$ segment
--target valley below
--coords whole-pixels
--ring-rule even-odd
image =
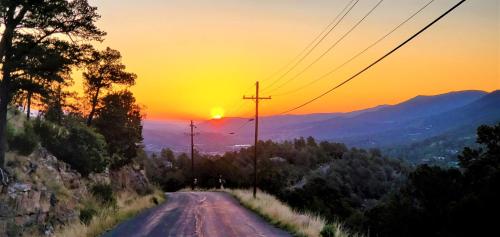
[[[311,136],[318,140],[322,140],[343,143],[349,146],[363,148],[379,148],[392,157],[404,159],[416,164],[427,163],[433,163],[452,166],[456,165],[456,154],[462,147],[474,144],[476,128],[482,124],[494,124],[500,120],[500,91],[494,91],[489,93],[482,91],[460,91],[430,96],[418,96],[398,104],[392,105],[383,105],[362,110],[344,113],[268,116],[262,117],[260,123],[261,131],[259,135],[261,140],[271,140],[277,142]],[[199,133],[195,139],[196,149],[200,152],[210,154],[222,154],[227,151],[235,151],[253,144],[253,121],[249,118],[233,118],[229,117],[215,120],[199,121],[197,125]],[[148,152],[159,152],[164,148],[169,148],[178,153],[189,152],[189,137],[185,135],[188,131],[188,123],[180,121],[155,121],[145,120],[143,133],[145,148]]]

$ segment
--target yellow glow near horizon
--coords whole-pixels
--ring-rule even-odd
[[[214,119],[220,119],[224,117],[224,109],[220,107],[215,107],[211,109],[211,118]]]
[[[205,119],[214,117],[213,113],[206,113],[216,106],[226,109],[225,117],[252,115],[253,103],[241,99],[243,95],[252,95],[256,92],[252,86],[258,79],[264,89],[274,80],[262,80],[293,59],[329,23],[348,0],[275,1],[233,0],[173,0],[169,1],[149,0],[142,1],[130,0],[91,0],[103,17],[97,24],[108,33],[106,40],[96,47],[110,46],[121,52],[128,71],[138,74],[137,84],[131,88],[140,104],[145,106],[147,119]],[[432,95],[452,91],[472,89],[490,91],[500,89],[499,4],[497,0],[468,1],[413,41],[391,56],[342,88],[295,112],[299,114],[350,111],[385,104],[395,104],[418,95]],[[388,51],[453,5],[455,0],[434,1],[428,8],[399,30],[362,56],[332,75],[297,93],[285,96],[279,94],[302,86],[339,65],[389,31],[423,5],[428,0],[391,0],[384,3],[330,53],[299,77],[279,90],[262,91],[261,96],[273,96],[272,100],[261,101],[261,115],[273,115],[300,104],[334,86]],[[300,71],[331,45],[372,7],[375,1],[360,1],[339,27],[296,69],[281,81],[286,80]]]

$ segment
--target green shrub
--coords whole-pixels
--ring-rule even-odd
[[[108,206],[112,206],[116,205],[116,199],[114,195],[114,193],[110,184],[97,184],[91,187],[91,192],[96,199],[103,204]]]
[[[94,209],[96,208],[91,207],[87,207],[81,210],[80,209],[80,213],[79,218],[82,223],[86,225],[89,225],[93,217],[97,214],[97,210]]]
[[[64,136],[68,134],[68,132],[66,128],[56,125],[50,122],[44,121],[40,119],[33,120],[33,126],[35,131],[40,138],[41,145],[50,151],[55,150],[60,146]]]
[[[63,155],[63,159],[70,164],[83,175],[86,176],[92,172],[103,172],[109,164],[109,158],[107,154],[106,143],[102,135],[99,134],[84,125],[77,127],[70,128],[69,134],[64,141],[65,147]]]
[[[8,142],[14,137],[16,132],[15,133],[15,128],[13,127],[11,123],[7,123],[6,132],[6,134]]]
[[[330,224],[326,224],[323,228],[320,233],[321,237],[334,237],[337,235],[335,235],[337,230],[335,225]]]
[[[41,143],[44,147],[59,159],[71,165],[72,168],[76,170],[84,176],[86,176],[92,172],[96,172],[98,173],[104,171],[109,166],[109,158],[107,154],[107,146],[103,136],[96,132],[92,129],[80,124],[71,124],[69,128],[62,127],[46,121],[37,120],[35,123],[35,129],[40,137]]]
[[[29,155],[35,150],[38,145],[39,141],[40,140],[38,136],[35,132],[33,127],[31,123],[27,122],[24,125],[24,127],[23,132],[18,134],[12,135],[13,133],[12,131],[8,132],[8,135],[12,136],[8,139],[9,148],[18,152],[19,154],[24,155]]]

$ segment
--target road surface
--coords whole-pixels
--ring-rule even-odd
[[[210,237],[236,237],[253,236],[270,237],[274,236],[283,237],[288,237],[292,235],[271,225],[257,215],[241,206],[238,202],[227,193],[219,192],[177,192],[167,194],[168,198],[166,203],[140,214],[134,218],[124,222],[111,231],[104,234],[103,237],[140,237],[144,236],[157,237],[189,236]]]

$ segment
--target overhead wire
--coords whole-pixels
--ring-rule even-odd
[[[282,96],[292,94],[297,92],[316,83],[337,71],[363,54],[372,48],[377,45],[404,25],[420,13],[432,3],[436,0],[431,0],[424,5],[417,11],[400,23],[390,31],[386,34],[378,39],[367,47],[350,58],[343,63],[332,70],[326,73],[314,80],[304,85],[280,94],[273,94],[273,96]]]
[[[294,111],[303,107],[317,100],[339,88],[357,77],[395,52],[408,43],[414,39],[433,25],[439,21],[467,0],[462,0],[456,4],[437,18],[428,24],[423,28],[414,34],[406,40],[382,56],[361,70],[339,84],[328,90],[315,97],[300,105],[287,110],[278,114],[285,114]]]
[[[237,100],[239,101],[234,101],[236,102],[232,104],[226,112],[227,115],[232,114],[238,112],[247,101],[245,100]],[[252,84],[252,85],[243,91],[243,94],[247,93],[250,89],[254,87],[254,84]]]
[[[301,71],[294,76],[290,78],[283,83],[274,88],[273,89],[271,85],[266,89],[270,89],[272,90],[267,92],[270,93],[277,90],[281,88],[292,81],[296,79],[308,70],[325,56],[341,42],[353,31],[369,16],[377,9],[384,0],[379,0],[379,2],[370,9],[358,22],[354,25],[340,38],[333,44],[324,52],[322,54],[309,64]]]
[[[284,72],[286,73],[281,76],[283,77],[295,68],[299,64],[320,44],[340,23],[345,17],[360,0],[350,0],[348,3],[336,16],[308,45],[293,59],[289,62],[282,68],[278,70],[263,80],[261,81],[266,81],[273,78],[277,74],[290,66],[294,61],[295,65],[290,68],[288,72]],[[239,111],[245,103],[244,101],[240,101],[233,104],[228,111],[227,114],[235,113]],[[244,95],[249,89],[253,87],[253,85],[249,88],[244,91]],[[280,80],[280,78],[277,79]]]
[[[251,122],[252,122],[256,119],[251,118],[249,119],[236,129],[235,129],[231,132],[228,134],[232,135],[236,134],[238,132]]]
[[[330,28],[327,33],[322,36],[319,41],[316,42],[313,47],[308,50],[306,54],[301,57],[298,61],[294,63],[292,67],[291,67],[284,73],[271,83],[265,88],[263,89],[265,90],[271,87],[275,84],[277,83],[286,76],[292,71],[303,61],[312,53],[323,40],[327,38],[327,37],[343,20],[351,11],[357,4],[360,0],[351,0],[335,19],[338,19],[335,24],[331,27]],[[337,17],[341,15],[342,15],[339,20]]]

